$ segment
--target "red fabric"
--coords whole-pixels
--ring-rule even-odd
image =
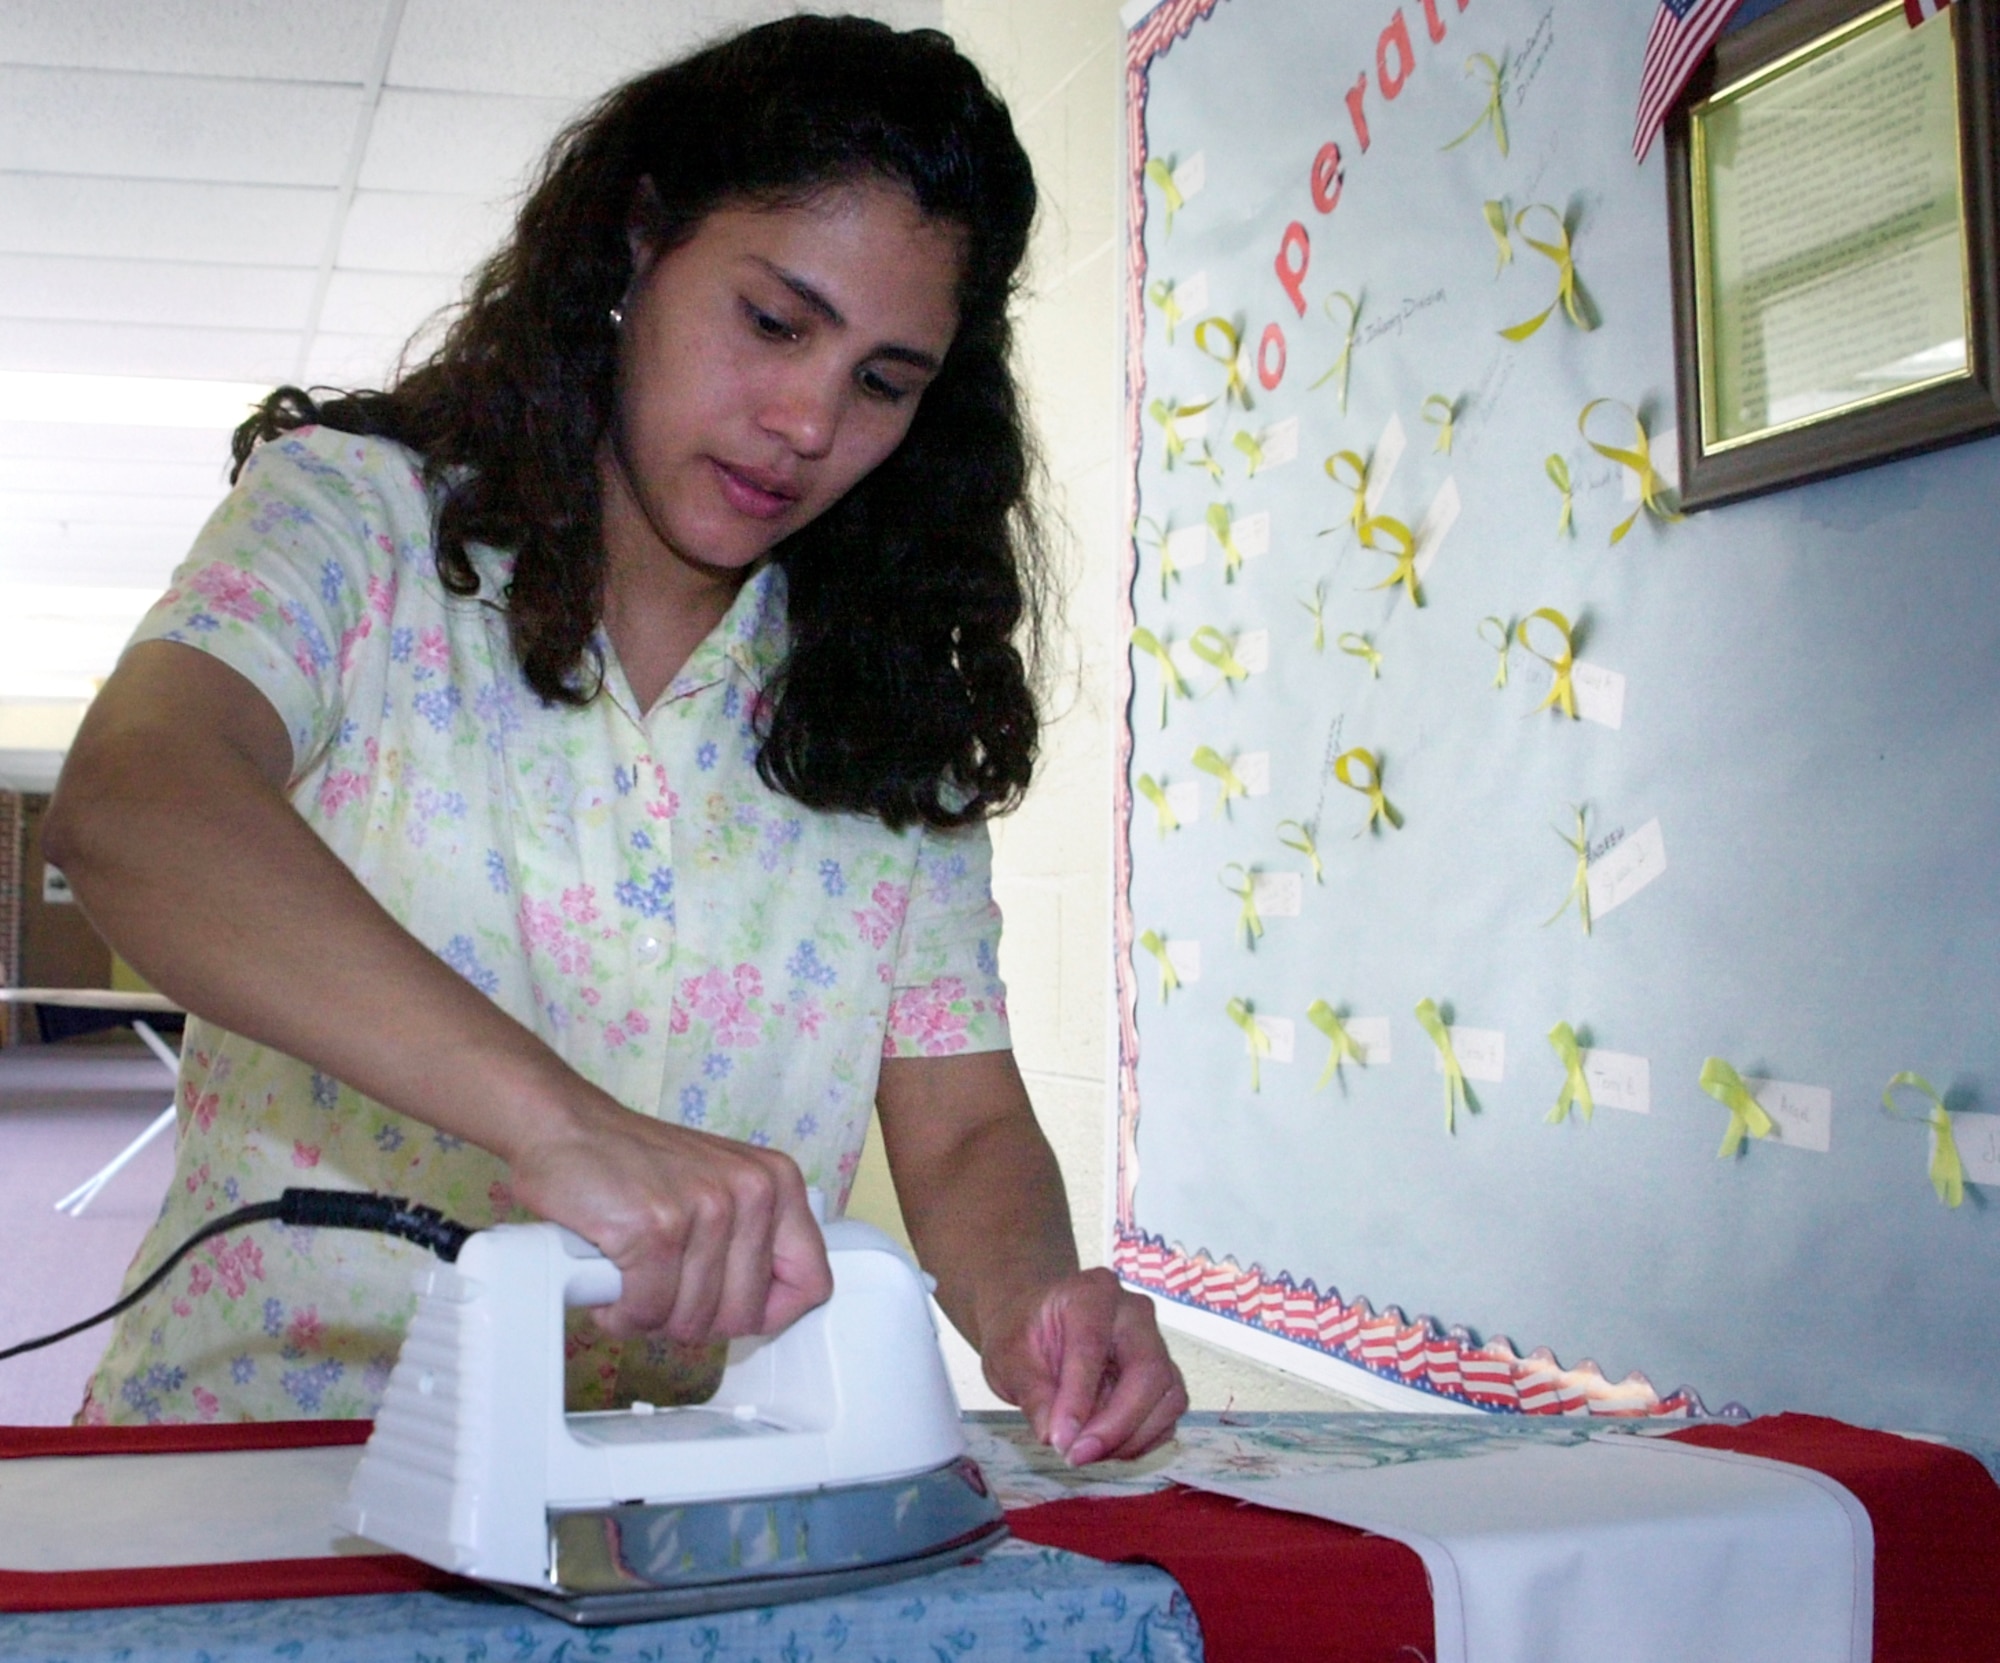
[[[1403,1545],[1320,1520],[1240,1504],[1222,1497],[1175,1489],[1148,1496],[1057,1501],[1009,1513],[1007,1522],[1019,1538],[1108,1560],[1144,1559],[1169,1571],[1186,1591],[1201,1625],[1209,1663],[1263,1663],[1280,1658],[1326,1663],[1400,1663],[1432,1655],[1434,1635],[1428,1582],[1419,1557]],[[1990,1569],[2000,1558],[2000,1488],[1978,1462],[1961,1452],[1810,1415],[1784,1414],[1738,1424],[1704,1424],[1672,1434],[1681,1441],[1812,1468],[1843,1484],[1867,1509],[1876,1535],[1874,1663],[1926,1663],[1993,1656],[2000,1641],[2000,1585]]]
[[[2000,1488],[1979,1462],[1960,1451],[1802,1414],[1781,1414],[1738,1425],[1700,1425],[1672,1434],[1678,1441],[1810,1467],[1839,1482],[1863,1503],[1875,1533],[1875,1663],[1938,1663],[1942,1660],[1990,1657],[2000,1651],[2000,1580],[1993,1571],[2000,1558]]]
[[[400,1554],[347,1556],[108,1571],[34,1572],[0,1568],[0,1611],[23,1612],[401,1592],[462,1586],[462,1580]],[[279,1421],[222,1425],[83,1427],[0,1427],[0,1459],[108,1454],[158,1454],[349,1445],[364,1443],[372,1428],[370,1421]]]

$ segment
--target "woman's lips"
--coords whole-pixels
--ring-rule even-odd
[[[761,520],[775,519],[790,510],[798,499],[798,491],[771,477],[738,469],[722,462],[711,459],[723,497],[736,512]]]

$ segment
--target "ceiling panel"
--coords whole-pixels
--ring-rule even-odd
[[[288,185],[338,185],[353,136],[359,103],[359,85],[322,85],[23,67],[0,64],[0,170],[175,180],[211,180]]]
[[[0,421],[0,457],[105,466],[124,459],[143,464],[168,463],[191,466],[214,465],[218,480],[227,456],[229,433],[226,428],[136,426],[115,424],[64,424]]]
[[[299,330],[305,326],[314,287],[314,273],[299,269],[32,255],[0,255],[0,318],[116,322],[185,326]]]
[[[511,225],[514,204],[497,193],[494,200],[383,191],[357,191],[347,218],[337,266],[345,270],[433,274],[461,278],[495,247]]]
[[[0,317],[0,368],[151,377],[271,382],[291,376],[300,344],[297,331],[253,331]]]
[[[457,274],[410,274],[340,270],[332,274],[320,318],[323,331],[401,338],[442,308],[454,302],[461,292],[462,280]],[[4,281],[4,268],[0,266],[0,281]]]
[[[390,0],[313,0],[312,4],[276,4],[269,0],[6,0],[0,7],[0,62],[156,73],[361,83],[367,72]]]
[[[35,522],[12,531],[0,542],[0,587],[18,584],[66,585],[79,583],[99,587],[164,587],[201,523],[196,518],[185,533],[146,527],[95,527],[66,529]]]
[[[0,253],[31,253],[280,266],[316,266],[336,203],[336,192],[327,189],[69,177],[0,173]]]
[[[359,182],[363,188],[457,194],[479,197],[509,196],[525,185],[555,133],[576,110],[573,100],[512,97],[389,89],[383,94],[374,121]]]
[[[206,440],[200,459],[144,461],[117,454],[116,466],[109,466],[102,451],[89,456],[43,457],[0,455],[0,536],[10,519],[25,515],[27,502],[44,492],[86,496],[107,506],[126,496],[154,499],[188,498],[213,503],[221,484],[221,451],[214,440]]]

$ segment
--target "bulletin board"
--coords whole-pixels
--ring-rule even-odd
[[[1680,518],[1674,509],[1674,367],[1662,155],[1632,158],[1633,109],[1652,0],[1168,0],[1128,8],[1126,376],[1130,524],[1116,896],[1120,1048],[1115,1263],[1126,1280],[1299,1357],[1352,1364],[1447,1402],[1508,1411],[1620,1414],[1816,1411],[1872,1424],[2000,1436],[2000,537],[2000,449],[1989,440]],[[1935,1157],[1947,1128],[1963,1182]]]

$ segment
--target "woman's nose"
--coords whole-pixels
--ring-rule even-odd
[[[763,427],[784,441],[798,456],[819,457],[830,451],[838,424],[845,391],[842,379],[815,367],[801,365],[769,386],[760,419]]]

